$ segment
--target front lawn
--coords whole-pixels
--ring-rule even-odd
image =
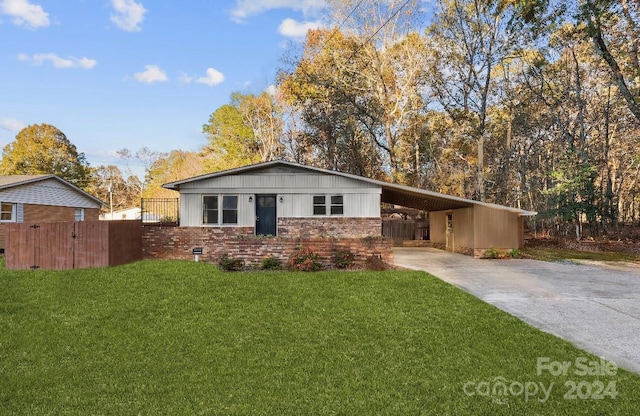
[[[404,271],[291,273],[283,272],[222,273],[206,263],[145,261],[114,268],[60,272],[0,270],[0,414],[43,414],[300,415],[322,415],[431,414],[435,415],[634,414],[640,406],[640,378],[621,369],[589,375],[576,372],[580,364],[597,359],[561,340],[542,332],[425,273]],[[571,363],[565,376],[553,371],[561,361]]]

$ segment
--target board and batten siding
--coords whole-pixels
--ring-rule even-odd
[[[203,195],[238,195],[238,223],[232,226],[255,226],[255,194],[277,194],[277,218],[313,217],[313,195],[343,195],[344,217],[380,217],[380,200],[381,188],[375,185],[349,178],[330,175],[298,173],[292,174],[271,174],[265,173],[258,175],[247,174],[241,175],[232,175],[205,179],[182,185],[180,191],[181,215],[180,226],[202,226]]]
[[[12,203],[20,203],[36,205],[43,205],[58,206],[80,208],[100,208],[100,205],[95,201],[87,197],[70,187],[54,179],[49,179],[27,184],[9,188],[0,191],[0,201]]]

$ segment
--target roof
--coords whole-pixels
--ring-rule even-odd
[[[0,190],[13,188],[46,180],[53,179],[71,188],[75,191],[79,193],[101,205],[107,205],[103,201],[65,180],[53,174],[42,174],[38,175],[0,175]]]
[[[430,212],[477,206],[481,206],[513,212],[523,216],[532,216],[538,213],[530,211],[453,196],[408,186],[396,184],[346,173],[280,160],[275,160],[216,172],[197,176],[169,183],[163,185],[164,188],[180,191],[180,185],[202,180],[237,174],[244,174],[262,170],[266,168],[277,166],[284,166],[348,178],[380,186],[382,190],[381,201]]]

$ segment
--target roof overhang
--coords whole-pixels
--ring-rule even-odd
[[[535,216],[537,212],[530,211],[453,196],[408,186],[396,184],[355,175],[286,161],[277,160],[206,174],[162,185],[164,188],[179,191],[182,184],[218,177],[237,174],[245,174],[276,166],[286,166],[298,169],[344,177],[380,186],[382,192],[381,201],[387,203],[413,208],[428,212],[450,210],[477,206],[481,206],[513,212],[521,216]]]
[[[73,184],[53,174],[41,174],[39,175],[0,175],[0,190],[12,188],[26,185],[50,179],[56,180],[97,203],[101,206],[105,206],[106,203]]]

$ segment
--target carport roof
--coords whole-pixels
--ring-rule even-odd
[[[383,202],[421,210],[429,212],[471,207],[475,205],[485,206],[490,208],[510,211],[523,216],[532,216],[538,213],[500,205],[487,203],[444,194],[408,186],[395,184],[351,174],[280,160],[275,160],[207,174],[169,183],[163,185],[164,188],[179,191],[182,184],[190,183],[196,181],[230,175],[250,173],[273,167],[287,167],[293,169],[303,170],[344,177],[376,185],[382,189],[381,201]]]

